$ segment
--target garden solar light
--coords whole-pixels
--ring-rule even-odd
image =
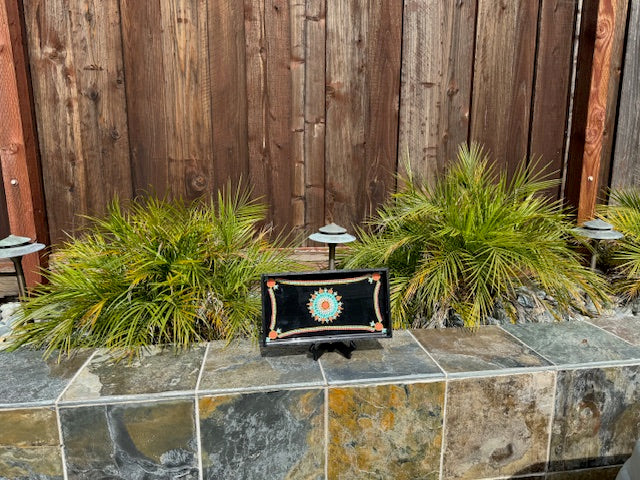
[[[611,224],[600,219],[594,219],[584,223],[583,226],[573,230],[579,235],[594,240],[598,242],[602,240],[616,240],[622,238],[624,235],[620,232],[616,231]],[[591,261],[591,269],[595,270],[596,266],[597,254],[594,248],[594,250]]]
[[[335,270],[335,253],[336,245],[346,243],[353,242],[357,238],[347,233],[346,229],[334,223],[331,223],[319,228],[319,232],[313,234],[308,237],[310,240],[321,243],[327,243],[329,247],[329,270]]]
[[[0,240],[0,259],[8,258],[13,262],[17,279],[19,294],[21,298],[26,297],[27,291],[24,273],[21,262],[23,256],[32,253],[42,250],[46,245],[39,243],[32,243],[30,238],[12,235]],[[13,273],[9,273],[8,275],[13,275]]]

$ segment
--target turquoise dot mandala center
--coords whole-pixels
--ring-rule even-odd
[[[337,294],[333,289],[320,288],[311,295],[307,304],[308,309],[312,317],[317,321],[321,323],[327,323],[331,322],[340,316],[343,308],[342,302],[340,301],[342,297]]]

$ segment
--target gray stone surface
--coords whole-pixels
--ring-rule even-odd
[[[549,366],[549,363],[503,330],[495,326],[488,326],[473,330],[452,328],[444,329],[415,330],[411,332],[448,374],[495,371],[502,371],[510,369],[528,368]]]
[[[42,405],[53,404],[72,378],[86,361],[92,352],[86,350],[80,352],[70,359],[64,358],[58,364],[58,358],[55,354],[43,361],[43,352],[23,349],[15,352],[0,352],[0,407],[13,407],[31,405]]]
[[[249,341],[237,341],[227,346],[225,342],[220,341],[211,343],[203,371],[199,391],[208,393],[237,391],[258,389],[266,387],[273,388],[277,387],[282,388],[297,386],[318,386],[323,384],[322,372],[318,364],[305,353],[285,354],[298,351],[283,349],[281,356],[262,356],[258,347]]]
[[[640,316],[610,316],[608,317],[597,317],[589,320],[589,323],[592,323],[620,337],[633,345],[640,346]]]
[[[570,470],[591,467],[621,464],[630,456],[636,441],[640,438],[640,366],[570,370],[558,372],[555,413],[551,442],[550,462],[552,470]]]
[[[528,346],[556,365],[575,365],[640,359],[640,348],[630,345],[626,342],[588,323],[579,321],[550,324],[538,324],[506,325],[501,327],[515,336]]]
[[[556,372],[546,372],[493,377],[451,380],[448,385],[443,479],[476,479],[544,472],[546,462],[550,420],[553,412],[553,391]]]
[[[0,479],[41,480],[62,480],[63,471],[61,451],[55,410],[50,407],[39,408],[8,410],[0,411]]]
[[[135,358],[131,361],[124,359],[116,361],[118,357],[102,351],[98,352],[76,377],[62,397],[61,402],[79,402],[100,399],[106,401],[111,397],[142,396],[164,392],[174,392],[178,394],[186,392],[194,392],[206,348],[204,344],[182,352],[178,355],[170,349],[151,348],[143,353],[141,357]]]
[[[324,393],[322,389],[310,390],[298,390],[221,395],[204,397],[199,400],[204,480],[220,479],[231,480],[295,479],[319,480],[324,478]]]
[[[393,379],[403,380],[414,379],[435,379],[445,377],[437,365],[423,350],[415,339],[406,331],[394,331],[392,339],[384,339],[357,342],[357,348],[353,353],[351,359],[346,359],[337,352],[325,353],[320,360],[329,384],[341,384]]]
[[[98,405],[60,409],[60,413],[69,480],[167,480],[171,479],[198,480],[198,468],[194,400],[184,399],[161,402],[108,405]]]
[[[329,411],[328,478],[337,480],[374,479],[413,480],[437,480],[439,476],[445,389],[445,382],[422,383],[357,387],[338,387],[329,389]]]

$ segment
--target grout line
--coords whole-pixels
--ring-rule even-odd
[[[61,458],[63,474],[63,479],[68,480],[67,463],[66,458],[66,454],[63,435],[62,432],[62,427],[60,413],[59,408],[56,404],[54,407],[55,408],[57,424],[59,437]]]
[[[200,427],[199,404],[199,399],[196,393],[194,400],[195,421],[196,439],[197,446],[196,444],[198,459],[198,479],[203,480],[203,469],[202,452],[201,431]]]
[[[53,403],[57,406],[61,400],[63,396],[82,371],[83,371],[98,352],[97,348],[88,358],[73,376],[59,395]]]
[[[195,390],[177,390],[175,391],[168,391],[140,394],[117,395],[93,398],[88,398],[70,401],[70,400],[57,402],[57,404],[64,408],[68,408],[88,406],[131,404],[169,401],[167,400],[190,398],[195,395]]]
[[[208,342],[202,359],[202,363],[195,388],[194,402],[195,422],[198,462],[198,476],[199,480],[203,480],[203,466],[201,432],[199,409],[199,389],[205,366],[211,344]]]
[[[181,392],[177,395],[173,395],[167,396],[159,394],[153,397],[138,398],[134,398],[123,400],[116,399],[108,397],[103,401],[64,402],[59,404],[60,407],[65,409],[91,407],[127,405],[145,404],[162,404],[180,400],[189,401],[195,397],[195,393],[192,391],[188,391],[184,392]]]
[[[98,352],[98,348],[91,353],[87,359],[73,376],[58,396],[54,402],[54,406],[56,415],[60,446],[61,458],[63,470],[63,479],[68,480],[66,452],[62,430],[62,426],[59,403],[63,396],[80,374],[88,365]]]
[[[547,448],[546,459],[544,471],[547,475],[549,466],[551,461],[550,457],[551,451],[551,445],[553,430],[553,425],[555,420],[556,410],[556,405],[557,387],[559,380],[559,372],[554,372],[554,383],[552,397],[552,402],[551,407],[552,409],[549,421],[549,432]]]
[[[446,428],[448,395],[449,385],[450,385],[449,381],[445,381],[444,405],[443,406],[442,430],[440,451],[439,479],[442,480],[444,477],[444,456],[446,445]]]
[[[207,344],[204,355],[203,356],[202,362],[195,387],[196,397],[200,390],[200,387],[201,381],[205,367],[209,352],[211,344],[212,343],[207,343]]]
[[[448,379],[449,375],[439,363],[424,346],[417,339],[410,330],[406,330],[413,339],[418,345],[438,367],[444,376],[445,389],[442,419],[442,428],[440,452],[439,479],[444,479],[444,454],[446,446],[446,439],[445,441],[446,431],[447,405],[448,399],[449,381]]]
[[[544,355],[525,343],[525,342],[506,329],[502,327],[502,325],[497,326],[503,331],[515,339],[516,341],[535,353],[548,362],[549,362],[550,366],[559,366],[554,362],[552,361]]]
[[[448,374],[444,369],[439,363],[430,353],[417,339],[410,330],[406,330],[413,339],[419,346],[431,359],[437,366],[445,376],[445,380],[448,376]]]
[[[329,388],[328,386],[324,388],[325,397],[324,400],[324,449],[325,463],[324,468],[325,476],[325,480],[329,480],[328,472],[329,458]]]
[[[214,396],[218,395],[237,394],[245,394],[289,390],[312,389],[319,389],[325,387],[325,383],[319,381],[314,383],[299,383],[283,384],[263,385],[252,387],[225,388],[209,389],[203,389],[197,392],[200,395]]]
[[[626,339],[622,337],[621,337],[615,333],[605,329],[602,327],[598,325],[587,320],[582,320],[586,323],[600,330],[621,340],[631,346],[635,347],[639,347],[639,346],[632,343]]]
[[[321,359],[318,359],[317,362],[319,366],[323,377],[324,385],[324,386],[328,386],[329,384],[325,371],[322,364]]]
[[[317,362],[320,368],[324,381],[324,430],[324,466],[325,480],[329,479],[328,475],[329,453],[328,454],[329,446],[329,410],[328,403],[329,392],[328,381],[323,367],[320,358]]]

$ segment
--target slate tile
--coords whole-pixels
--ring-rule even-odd
[[[329,389],[329,451],[328,478],[333,480],[378,479],[411,480],[415,479],[436,480],[439,476],[445,386],[444,382],[423,383],[358,387],[338,387]]]
[[[558,366],[567,365],[577,365],[619,361],[640,360],[640,348],[633,346],[594,326],[582,321],[574,321],[550,324],[534,324],[506,325],[502,327],[538,353]]]
[[[558,371],[555,414],[552,432],[550,458],[550,468],[556,471],[571,470],[591,467],[621,464],[630,456],[636,441],[640,438],[640,366],[618,367]]]
[[[497,326],[486,326],[473,331],[460,328],[413,330],[413,334],[444,370],[449,374],[496,371],[503,371],[511,369],[533,368],[550,366],[551,364]]]
[[[54,408],[45,408],[6,410],[0,411],[0,478],[5,479],[36,480],[63,480],[63,469],[56,414]]]
[[[59,363],[56,353],[44,361],[42,351],[38,351],[22,349],[14,352],[0,352],[0,407],[11,407],[53,404],[73,377],[89,357],[92,351],[84,350],[69,358],[64,357]]]
[[[173,392],[179,395],[189,391],[194,392],[207,345],[198,345],[177,354],[173,350],[154,347],[145,351],[141,356],[129,361],[125,359],[118,360],[119,354],[99,351],[76,377],[61,399],[62,402],[83,402],[101,400],[108,402],[111,397],[148,396],[152,394]]]
[[[307,386],[321,386],[324,382],[321,369],[318,364],[305,354],[262,356],[259,348],[249,341],[237,341],[228,345],[224,342],[212,342],[203,369],[199,390],[206,393],[239,391],[267,387],[274,389],[281,388]]]
[[[600,327],[632,344],[636,346],[640,346],[640,316],[627,316],[625,317],[599,317],[588,320],[589,322]]]
[[[351,359],[347,359],[337,353],[327,353],[320,358],[329,385],[394,379],[400,381],[415,379],[439,379],[445,376],[437,365],[423,350],[414,338],[407,331],[399,330],[394,332],[392,339],[359,341]]]
[[[194,400],[178,399],[169,401],[140,403],[93,405],[89,406],[61,408],[60,413],[69,480],[97,480],[101,479],[118,480],[167,480],[171,479],[198,480],[198,466]]]
[[[324,479],[324,391],[320,389],[296,390],[246,393],[203,397],[199,401],[204,480],[223,479],[227,480],[300,479],[317,480]]]
[[[443,479],[475,479],[514,475],[523,475],[545,471],[550,421],[553,411],[553,391],[556,372],[546,371],[525,374],[450,380],[448,384],[443,469]]]

